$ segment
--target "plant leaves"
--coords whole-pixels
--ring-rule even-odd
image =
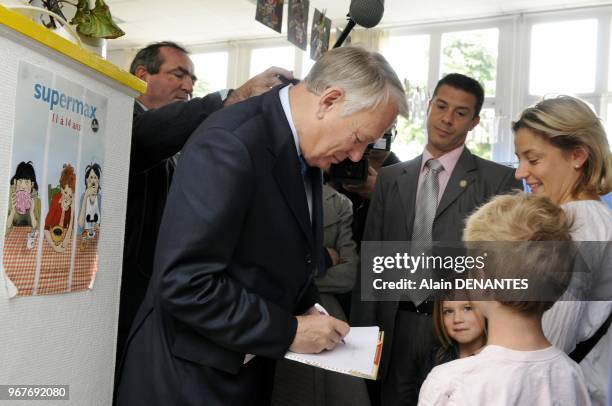
[[[114,39],[126,34],[114,23],[109,9],[103,0],[97,0],[94,9],[88,9],[87,0],[79,0],[77,12],[71,23],[76,23],[78,32],[83,35],[96,38],[101,38]]]
[[[76,12],[74,16],[70,22],[70,24],[77,25],[83,23],[86,19],[86,15],[89,15],[90,11],[88,7],[88,0],[79,0],[78,3]]]

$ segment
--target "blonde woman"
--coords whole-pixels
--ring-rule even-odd
[[[515,150],[519,160],[516,178],[525,180],[534,194],[550,198],[554,203],[559,204],[574,222],[571,234],[573,241],[603,241],[595,255],[591,252],[583,255],[589,263],[591,272],[576,275],[581,281],[582,298],[588,299],[606,292],[609,297],[612,286],[612,274],[609,243],[612,239],[612,212],[599,198],[612,190],[612,157],[604,128],[600,120],[586,103],[579,99],[569,96],[561,96],[544,100],[525,110],[513,125],[515,136]],[[560,301],[544,315],[543,323],[545,335],[555,345],[570,354],[582,366],[593,405],[608,405],[609,394],[607,385],[612,347],[612,335],[609,329],[609,324],[612,302],[599,301],[595,302]],[[582,355],[574,351],[578,344]],[[581,343],[587,343],[592,339],[588,347]]]

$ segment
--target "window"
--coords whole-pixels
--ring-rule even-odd
[[[310,58],[310,56],[309,52],[306,52],[302,51],[302,68],[301,75],[300,79],[302,79],[307,76],[307,75],[314,64],[316,62]]]
[[[612,101],[607,102],[607,118],[604,123],[605,128],[608,139],[608,143],[612,148]]]
[[[196,97],[202,97],[212,92],[227,88],[228,52],[213,52],[211,53],[192,54],[190,57],[194,63],[195,73],[198,79],[195,84],[193,94]]]
[[[452,72],[464,73],[479,80],[485,86],[485,99],[481,113],[481,122],[468,136],[466,144],[473,152],[483,157],[506,163],[515,162],[511,123],[525,107],[535,104],[545,94],[574,94],[587,101],[605,121],[610,141],[612,138],[612,5],[602,5],[554,11],[530,11],[468,21],[409,25],[390,28],[382,35],[376,30],[364,30],[360,43],[381,45],[379,49],[396,71],[406,86],[410,118],[398,120],[398,134],[392,146],[393,151],[403,160],[411,159],[422,152],[426,139],[425,129],[427,105],[435,84],[442,75]],[[211,66],[224,66],[218,70],[228,70],[226,87],[236,87],[254,75],[273,65],[293,70],[298,78],[304,78],[314,63],[307,53],[289,45],[284,37],[251,41],[211,44],[208,52],[228,50],[230,64],[226,55],[223,62],[196,61],[196,68]],[[209,77],[210,71],[197,72],[199,78],[209,84],[210,90],[225,87]]]
[[[410,159],[420,154],[426,143],[426,118],[428,102],[438,78],[452,72],[462,73],[475,78],[483,84],[487,96],[481,115],[481,123],[468,136],[466,144],[476,154],[490,159],[492,151],[491,144],[497,141],[498,121],[494,110],[497,81],[497,68],[499,33],[499,28],[486,28],[477,30],[440,32],[432,30],[432,34],[406,35],[391,36],[383,47],[382,52],[404,82],[408,95],[410,113],[408,121],[402,118],[398,119],[398,135],[391,149],[403,160]],[[440,77],[429,77],[429,72],[440,72]]]
[[[497,68],[499,33],[499,28],[489,28],[485,29],[443,33],[441,40],[441,77],[449,73],[462,73],[479,81],[485,89],[485,102],[480,115],[480,123],[468,134],[466,145],[473,153],[487,159],[491,159],[492,146],[497,140],[498,129],[496,125],[495,109],[493,108],[497,82]]]
[[[251,52],[250,71],[249,77],[252,77],[262,72],[272,66],[276,66],[290,70],[294,70],[295,47],[291,46],[286,47],[260,48],[253,49]]]
[[[401,160],[408,160],[420,154],[425,146],[425,122],[427,106],[429,96],[427,90],[429,62],[430,35],[414,35],[392,36],[381,46],[381,52],[396,72],[407,90],[409,103],[409,120],[399,116],[397,127],[397,136],[392,146],[392,150]],[[405,57],[410,54],[410,58]]]
[[[485,96],[490,97],[495,96],[499,30],[496,28],[479,30],[444,33],[442,37],[441,50],[442,48],[441,65],[441,77],[449,73],[461,73],[471,77],[479,81],[485,89]]]
[[[595,91],[595,83],[597,48],[597,35],[598,23],[596,19],[579,20],[534,24],[531,31],[531,44],[529,78],[529,95],[544,95],[550,93],[590,93]]]

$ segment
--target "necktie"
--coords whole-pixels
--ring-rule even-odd
[[[309,167],[303,156],[299,155],[300,171],[303,178],[305,178],[307,173],[308,173]]]
[[[435,159],[431,159],[425,163],[429,170],[425,175],[418,194],[416,205],[411,247],[412,255],[418,255],[422,252],[430,252],[431,248],[433,223],[437,209],[439,189],[438,175],[440,171],[444,169],[441,163]],[[428,291],[424,290],[422,291],[416,291],[411,294],[410,298],[417,307],[428,298]],[[430,275],[423,269],[419,269],[418,272],[423,279]]]
[[[439,189],[438,176],[439,172],[444,169],[441,163],[435,159],[431,159],[425,163],[429,169],[425,176],[419,192],[416,204],[415,217],[413,228],[412,241],[432,242],[432,230],[435,214],[437,209]]]

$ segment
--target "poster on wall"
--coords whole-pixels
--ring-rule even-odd
[[[331,25],[331,20],[325,16],[326,10],[320,11],[315,8],[312,24],[310,46],[311,44],[310,55],[311,59],[317,61],[321,56],[324,53],[328,50],[330,37]]]
[[[22,61],[19,66],[13,145],[10,163],[9,201],[2,262],[4,282],[10,297],[55,294],[92,289],[97,268],[98,256],[97,248],[102,220],[102,201],[104,138],[107,99],[78,84],[44,69]]]
[[[256,13],[255,20],[265,25],[281,34],[283,11],[283,0],[257,0]]]
[[[309,0],[289,0],[288,11],[288,30],[287,32],[288,40],[295,45],[305,51],[307,48],[307,29],[309,6]]]

